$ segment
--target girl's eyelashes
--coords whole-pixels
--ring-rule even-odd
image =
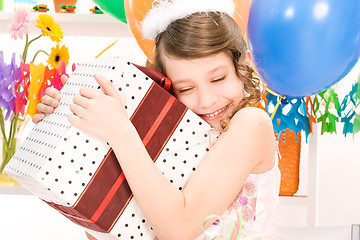
[[[216,82],[221,81],[225,79],[225,76],[224,76],[220,78],[217,78],[210,81],[212,82]]]
[[[193,88],[191,87],[185,87],[187,88],[182,88],[178,90],[178,93],[184,93],[189,91]]]
[[[185,93],[189,93],[190,91],[194,89],[194,87],[181,87],[183,88],[179,88],[176,92],[179,94]],[[226,77],[227,76],[224,76],[210,80],[211,83],[219,82],[225,79]],[[173,88],[176,89],[176,88],[177,87]]]

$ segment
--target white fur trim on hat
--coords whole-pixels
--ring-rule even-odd
[[[225,13],[231,16],[235,15],[234,14],[234,8],[235,8],[233,0],[156,0],[160,3],[154,6],[150,9],[148,13],[145,17],[142,22],[142,32],[144,37],[151,40],[155,39],[158,34],[166,30],[167,27],[173,22],[191,15],[191,14],[199,12],[220,12]]]

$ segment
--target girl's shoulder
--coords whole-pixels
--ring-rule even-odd
[[[238,143],[237,146],[242,145],[245,147],[238,147],[239,154],[244,155],[256,162],[254,167],[251,172],[254,173],[264,172],[269,169],[274,165],[274,158],[276,150],[275,147],[275,137],[272,122],[268,114],[264,110],[253,107],[246,107],[237,112],[230,121],[228,130],[229,138]]]
[[[255,128],[257,129],[271,131],[273,134],[273,127],[271,119],[269,115],[263,110],[259,108],[255,107],[248,107],[241,109],[235,113],[230,122],[230,127],[231,125],[244,128]]]
[[[232,118],[229,123],[228,128],[223,134],[228,135],[228,140],[232,141],[234,140],[241,141],[245,141],[253,145],[257,143],[261,146],[270,144],[274,144],[275,138],[272,122],[268,114],[264,110],[254,107],[246,107],[236,112]]]

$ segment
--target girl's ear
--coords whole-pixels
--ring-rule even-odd
[[[246,55],[245,64],[249,66],[250,67],[252,67],[252,56],[250,51],[248,50],[247,49]]]

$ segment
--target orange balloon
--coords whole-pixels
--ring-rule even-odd
[[[245,35],[248,23],[249,16],[249,12],[250,4],[249,0],[234,0],[235,6],[234,19],[240,27],[243,34],[244,35]]]
[[[135,38],[139,46],[148,58],[152,57],[155,46],[154,40],[145,39],[142,34],[141,22],[151,8],[153,0],[124,0],[125,13],[127,22],[131,32]],[[234,0],[235,6],[234,19],[238,24],[242,31],[245,35],[249,16],[249,10],[250,4],[249,0]]]
[[[124,0],[125,13],[129,28],[131,32],[135,38],[139,46],[148,58],[151,57],[154,49],[155,43],[153,40],[145,39],[142,34],[141,22],[151,8],[153,0]]]

